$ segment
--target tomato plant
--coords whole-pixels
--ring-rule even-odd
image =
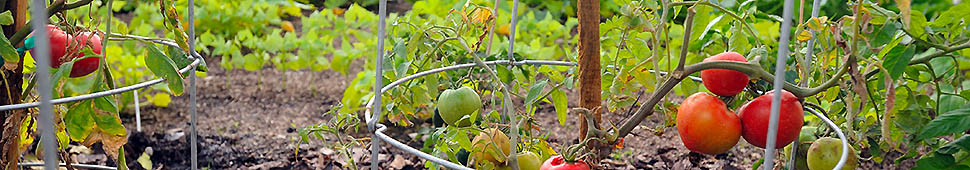
[[[780,1],[684,1],[626,0],[601,3],[604,21],[596,22],[599,47],[600,70],[592,71],[602,76],[599,89],[605,104],[598,112],[609,114],[626,112],[631,116],[618,126],[590,130],[591,136],[610,146],[637,129],[663,133],[667,128],[693,125],[680,122],[680,117],[691,117],[691,102],[679,102],[679,98],[706,91],[723,96],[723,108],[738,108],[742,136],[753,145],[763,147],[770,104],[768,90],[773,88],[774,71],[781,31],[791,33],[789,62],[785,63],[782,111],[778,147],[791,143],[803,125],[819,127],[814,136],[833,136],[833,131],[819,119],[802,111],[805,106],[819,111],[846,133],[853,148],[869,155],[863,159],[875,163],[918,159],[917,167],[944,167],[961,164],[966,156],[962,133],[970,127],[952,126],[963,120],[970,95],[967,72],[970,68],[970,36],[964,34],[969,27],[961,13],[970,3],[939,1],[854,1],[822,4],[819,17],[798,16],[791,30],[781,30]],[[304,17],[303,31],[317,29],[305,27],[311,22],[346,36],[316,32],[316,36],[329,41],[320,44],[302,43],[297,56],[307,48],[334,49],[332,59],[313,59],[318,62],[327,61],[336,68],[338,59],[357,58],[368,51],[385,50],[383,70],[376,70],[370,57],[362,59],[365,66],[344,91],[342,112],[360,112],[369,97],[380,97],[385,111],[382,122],[408,127],[426,119],[434,119],[434,111],[448,105],[436,97],[446,89],[469,87],[480,93],[482,108],[476,123],[465,127],[423,127],[419,137],[426,137],[422,151],[457,161],[459,151],[473,147],[468,137],[484,129],[499,127],[510,135],[510,145],[533,151],[544,157],[550,154],[542,144],[549,135],[530,126],[544,103],[550,103],[561,125],[570,117],[567,92],[580,86],[576,68],[545,66],[512,66],[480,67],[437,73],[408,81],[380,95],[371,91],[375,79],[394,81],[415,73],[460,64],[499,60],[542,60],[579,61],[577,51],[579,23],[572,1],[529,3],[515,11],[507,4],[484,1],[435,0],[414,2],[410,11],[388,15],[386,49],[366,49],[376,42],[368,41],[374,32],[345,29],[374,24],[374,14],[355,6],[328,0],[328,8]],[[266,36],[276,40],[273,29],[256,28],[240,32],[234,38],[211,36],[213,53],[228,54],[227,60],[268,59],[260,54],[232,54],[239,49],[255,47],[249,38]],[[644,128],[637,123],[649,118],[659,119],[662,124]],[[506,32],[505,28],[513,13],[518,15],[517,25]],[[332,42],[336,37],[355,37],[361,41]],[[692,76],[700,76],[703,82],[685,81]],[[441,168],[428,162],[424,168]],[[680,132],[681,137],[692,136],[689,132]],[[516,41],[511,52],[506,45]],[[377,71],[384,73],[382,77],[373,77]],[[496,37],[488,32],[494,28]],[[594,150],[612,149],[590,147]]]
[[[147,24],[122,22],[111,13],[113,1],[56,1],[47,6],[31,6],[30,9],[48,8],[51,15],[46,29],[50,35],[51,65],[50,75],[38,75],[33,58],[34,41],[29,35],[33,30],[24,17],[28,8],[22,5],[5,7],[0,15],[4,20],[4,35],[0,48],[5,62],[4,75],[3,96],[0,105],[8,105],[40,101],[38,94],[34,89],[38,77],[50,77],[54,99],[105,91],[158,78],[163,78],[167,82],[141,91],[157,93],[141,93],[147,96],[155,96],[149,103],[163,106],[168,104],[169,95],[182,95],[184,87],[181,74],[177,71],[193,62],[187,54],[189,50],[181,20],[175,6],[176,1],[162,1],[140,5],[142,16],[159,21],[157,26]],[[109,159],[124,167],[125,162],[123,145],[127,143],[128,132],[123,124],[119,115],[134,97],[130,92],[120,95],[111,95],[54,105],[54,112],[58,152],[65,152],[69,145],[100,146]],[[0,142],[4,147],[0,163],[7,169],[16,168],[24,149],[36,142],[35,137],[38,133],[35,109],[5,111],[1,118],[6,121],[3,131],[16,133],[2,133],[3,138]],[[151,41],[170,41],[176,44],[164,51]],[[195,69],[203,72],[208,69],[202,64]],[[129,35],[130,31],[139,31],[143,34]],[[107,43],[108,38],[121,43]],[[106,24],[103,20],[115,21]],[[139,26],[129,30],[129,26]],[[183,3],[182,8],[188,5]]]

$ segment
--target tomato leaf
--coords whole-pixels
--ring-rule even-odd
[[[14,23],[14,19],[11,12],[9,11],[5,11],[1,13],[0,14],[0,25],[10,25]],[[6,39],[5,37],[4,35],[4,39]]]
[[[887,70],[889,72],[892,79],[896,80],[900,77],[914,55],[915,51],[915,45],[910,45],[908,46],[896,46],[887,53],[880,52],[880,55],[885,55],[886,59],[884,60],[883,65]]]
[[[161,77],[169,81],[168,86],[171,91],[177,96],[182,94],[184,89],[183,79],[183,75],[177,70],[175,63],[172,58],[168,57],[163,53],[153,44],[147,44],[148,46],[149,54],[145,58],[145,62],[151,72],[153,72],[156,76]]]
[[[923,13],[917,10],[918,11],[910,11],[913,13],[911,13],[909,22],[907,30],[915,36],[917,36],[912,38],[922,39],[926,36],[926,32],[925,27],[927,24],[927,20],[923,14]]]
[[[936,152],[942,154],[952,154],[956,153],[961,150],[970,150],[970,135],[964,134],[963,136],[939,148]]]
[[[115,102],[115,101],[108,97],[100,97],[94,99],[94,103],[97,109],[110,113],[118,113],[119,111]]]
[[[194,60],[189,58],[189,56],[186,52],[181,49],[174,46],[168,46],[167,51],[166,51],[170,58],[176,63],[177,69],[181,69],[186,67],[192,63],[194,62]],[[199,62],[196,68],[197,71],[207,72],[208,70],[207,66],[204,60],[204,59]]]
[[[0,54],[5,62],[12,63],[16,63],[20,62],[20,56],[16,49],[15,48],[6,37],[1,32],[0,35]],[[1,14],[0,16],[0,21],[3,18]],[[8,14],[9,14],[9,11],[4,12]]]
[[[95,124],[91,102],[90,100],[85,100],[76,105],[72,106],[64,116],[66,124],[66,129],[70,134],[70,139],[74,141],[83,141],[92,131],[95,125]]]
[[[965,131],[970,128],[970,108],[964,107],[966,108],[946,112],[935,119],[931,121],[924,127],[922,129],[916,139],[918,140],[922,140],[934,137],[939,136]]]
[[[537,101],[546,85],[547,84],[547,80],[544,80],[537,82],[531,86],[529,91],[527,95],[525,104],[527,107],[533,105]]]
[[[920,159],[916,162],[916,167],[911,168],[914,170],[922,170],[951,169],[961,169],[965,170],[970,168],[965,165],[956,165],[955,159],[953,155],[947,154],[933,154],[933,156],[924,157]]]
[[[553,89],[553,91],[551,95],[553,102],[557,115],[560,125],[565,125],[566,118],[568,113],[567,98],[564,92],[563,92],[559,89]]]

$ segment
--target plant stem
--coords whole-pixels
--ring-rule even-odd
[[[518,130],[520,125],[514,120],[516,120],[514,111],[511,106],[513,103],[510,95],[511,93],[509,85],[502,82],[499,82],[501,90],[506,95],[502,95],[503,99],[503,107],[507,116],[511,119],[512,127],[510,144],[511,148],[508,156],[513,169],[517,169],[516,156],[515,158],[517,148],[518,140]],[[457,39],[460,43],[466,50],[468,55],[472,57],[477,65],[484,68],[491,77],[497,80],[501,79],[494,70],[490,67],[476,54],[472,50],[463,39]]]

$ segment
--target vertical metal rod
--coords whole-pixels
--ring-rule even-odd
[[[812,37],[813,38],[809,40],[808,49],[804,66],[807,68],[811,68],[812,63],[811,60],[813,58],[814,54],[814,48],[816,40],[815,36],[815,32],[811,30],[808,30]],[[821,0],[814,0],[813,5],[811,17],[814,18],[818,17],[820,9],[821,4]]]
[[[510,157],[509,162],[512,166],[512,170],[519,170],[517,156],[516,157],[517,149],[517,145],[519,142],[519,127],[517,119],[515,115],[512,107],[514,103],[502,103],[505,108],[505,114],[510,117],[510,124],[513,124],[510,134],[511,134],[511,141],[513,145],[510,147],[512,156]],[[508,55],[509,61],[514,61],[514,54],[515,35],[517,19],[517,14],[518,0],[513,0],[511,15],[509,41]],[[508,68],[512,68],[509,64]],[[504,83],[503,81],[498,83]],[[505,87],[511,87],[506,85]],[[510,95],[509,93],[504,95]]]
[[[809,40],[807,53],[804,58],[802,66],[809,69],[811,68],[813,57],[814,59],[814,47],[816,38],[815,37],[815,32],[809,29],[810,30],[805,30],[811,34],[812,39]],[[801,135],[797,135],[795,141],[797,143],[793,144],[793,145],[789,155],[788,169],[794,169],[796,165],[796,161],[797,155],[799,149],[800,142],[798,142]],[[820,9],[820,5],[821,1],[819,0],[813,0],[812,11],[810,20],[817,17]],[[803,87],[807,87],[808,81],[802,79],[801,86]],[[803,149],[808,149],[806,148],[800,148]]]
[[[780,30],[781,34],[775,71],[774,89],[774,93],[771,105],[769,123],[768,133],[766,141],[765,153],[763,166],[765,170],[770,170],[774,168],[774,164],[773,160],[775,153],[775,147],[777,139],[778,123],[782,91],[785,81],[785,68],[789,52],[788,46],[790,38],[791,22],[793,10],[793,0],[786,0],[784,4],[783,19]]]
[[[133,97],[135,105],[134,107],[135,107],[136,124],[136,128],[137,132],[141,132],[142,130],[141,124],[140,107],[140,98],[138,94],[138,90],[136,89],[137,90],[133,90]]]
[[[386,20],[386,12],[387,0],[380,0],[379,5],[379,15],[378,28],[376,58],[375,80],[373,92],[374,94],[374,104],[372,107],[374,116],[372,116],[373,121],[368,121],[368,127],[372,135],[371,142],[371,159],[370,157],[371,164],[370,166],[372,170],[378,170],[379,164],[380,141],[377,134],[377,130],[375,127],[376,122],[379,122],[380,118],[382,105],[381,102],[381,90],[383,87],[382,77],[384,46],[384,40],[386,35],[385,30]]]
[[[57,170],[59,161],[57,152],[57,144],[53,122],[52,103],[51,105],[52,95],[50,77],[50,47],[49,35],[47,30],[48,18],[45,0],[33,0],[31,6],[31,12],[32,24],[35,43],[34,54],[33,58],[37,61],[37,84],[36,89],[40,95],[40,103],[39,108],[40,112],[39,123],[40,127],[38,127],[41,133],[41,143],[43,150],[44,167],[48,170]]]
[[[191,118],[191,133],[190,144],[191,168],[194,170],[198,169],[198,141],[197,122],[198,117],[197,110],[197,103],[196,75],[196,71],[194,67],[189,70],[189,80],[190,110],[189,110]],[[189,55],[195,58],[193,54],[195,50],[195,33],[194,0],[188,0],[188,12],[187,16],[188,20],[188,42],[191,53],[190,51]]]

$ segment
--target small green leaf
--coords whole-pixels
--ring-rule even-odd
[[[10,25],[14,23],[14,19],[10,10],[0,13],[0,25]]]
[[[914,170],[934,170],[952,168],[955,161],[953,156],[949,154],[933,154],[933,156],[925,156],[919,159],[916,163],[916,167],[911,168]]]
[[[16,63],[20,62],[20,56],[16,49],[5,36],[1,33],[0,34],[0,54],[5,62],[12,63]],[[3,13],[9,14],[10,10]],[[2,20],[3,16],[0,16],[0,20]]]
[[[941,147],[937,150],[937,153],[944,154],[952,154],[956,153],[961,150],[970,150],[970,135],[965,134],[961,137]]]
[[[107,97],[100,97],[94,99],[94,103],[97,108],[97,109],[110,113],[118,113],[119,111],[116,104],[114,100]]]
[[[911,17],[909,25],[910,26],[906,29],[916,37],[912,37],[914,38],[923,39],[926,35],[925,27],[927,24],[927,20],[923,14],[920,11],[916,10],[912,10]]]
[[[553,91],[551,95],[553,102],[557,115],[560,125],[565,125],[565,123],[568,111],[567,100],[565,93],[558,89],[553,89]]]
[[[948,112],[961,108],[961,106],[965,106],[967,104],[967,100],[959,96],[951,95],[942,95],[944,96],[940,96],[940,100],[938,102],[937,100],[939,107],[939,112],[945,113]]]
[[[929,122],[921,131],[917,137],[917,140],[922,140],[934,137],[939,136],[965,131],[970,128],[970,108],[966,107],[965,108],[946,112],[935,119]]]
[[[511,83],[511,82],[514,78],[514,74],[509,70],[505,67],[495,67],[498,76],[503,83]]]
[[[186,67],[195,61],[191,59],[190,59],[186,52],[183,50],[177,47],[173,46],[168,46],[168,47],[166,52],[171,59],[176,63],[177,69],[181,70],[181,69]],[[196,68],[196,70],[204,72],[207,72],[208,70],[204,60],[201,60],[199,64]]]
[[[525,100],[525,105],[529,106],[533,105],[537,101],[541,94],[547,83],[546,79],[541,81],[537,82],[531,86],[529,91]]]
[[[460,147],[467,150],[471,150],[472,148],[472,144],[467,135],[465,134],[467,133],[458,133],[454,136],[453,140],[454,140],[458,143]]]
[[[892,79],[896,80],[900,77],[914,55],[915,51],[915,45],[910,45],[908,46],[896,46],[889,51],[886,55],[883,65],[887,70],[889,72]]]
[[[151,72],[153,72],[156,76],[161,77],[169,81],[168,86],[171,91],[177,96],[182,94],[184,89],[183,79],[183,75],[177,70],[175,63],[172,58],[168,57],[163,53],[153,44],[147,43],[149,54],[145,58],[145,62]]]

